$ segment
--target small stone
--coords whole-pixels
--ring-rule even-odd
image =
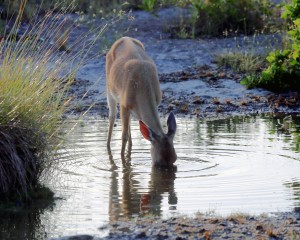
[[[175,100],[170,103],[174,105],[177,106],[181,103],[177,100]]]
[[[194,98],[192,102],[194,104],[200,104],[204,103],[204,100],[202,99],[198,96]]]
[[[145,232],[144,231],[139,233],[134,237],[137,238],[146,238],[147,236]]]
[[[198,108],[194,110],[192,114],[195,115],[199,116],[201,112],[199,108]]]
[[[218,78],[226,78],[226,73],[225,72],[221,72],[218,74]]]
[[[188,104],[183,104],[181,105],[179,110],[184,113],[187,113],[189,111],[189,107]]]
[[[257,225],[256,228],[257,231],[263,231],[264,229],[262,225]]]
[[[169,104],[167,109],[170,111],[175,109],[175,105],[173,104]]]
[[[220,104],[220,100],[218,98],[214,97],[213,99],[212,97],[212,103],[217,105]]]
[[[224,227],[228,226],[228,223],[225,221],[224,221],[219,224],[219,225]]]

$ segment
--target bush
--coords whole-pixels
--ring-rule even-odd
[[[267,58],[268,66],[261,74],[257,75],[251,75],[243,79],[241,83],[245,84],[249,88],[257,87],[261,87],[277,92],[283,92],[291,90],[300,91],[300,23],[300,0],[293,0],[291,3],[285,6],[285,10],[281,16],[286,19],[290,22],[290,30],[288,33],[290,39],[290,43],[285,49],[281,50],[276,50],[270,53]]]
[[[77,65],[73,67],[69,74],[62,80],[59,76],[68,64],[67,58],[71,60],[67,53],[59,51],[60,46],[53,44],[53,38],[60,38],[62,29],[61,22],[53,23],[51,13],[36,23],[31,29],[26,31],[18,40],[15,36],[19,26],[25,5],[22,1],[21,9],[11,33],[0,44],[1,57],[0,74],[0,194],[0,201],[6,201],[16,199],[23,200],[32,197],[28,193],[39,187],[42,180],[50,171],[56,149],[60,141],[58,135],[61,124],[61,118],[67,107],[68,100],[67,90],[72,81]]]
[[[270,2],[266,0],[226,0],[228,1],[220,0],[210,0],[206,1],[196,0],[191,0],[193,7],[197,9],[198,14],[198,18],[196,22],[196,35],[203,35],[218,36],[222,35],[224,31],[228,31],[239,32],[245,34],[251,34],[258,30],[261,30],[265,28],[266,23],[265,19],[271,15],[271,11]]]
[[[157,5],[157,0],[142,0],[142,2],[139,6],[139,8],[140,8],[146,11],[153,11],[154,9]]]
[[[217,37],[225,35],[237,36],[238,34],[242,34],[246,35],[268,30],[269,32],[274,26],[279,25],[276,20],[276,12],[274,6],[271,6],[270,0],[222,0],[181,0],[177,1],[171,0],[166,0],[161,2],[164,4],[175,4],[181,7],[188,7],[190,10],[189,16],[184,16],[179,24],[173,26],[169,26],[169,30],[172,34],[182,36],[183,31],[185,36],[192,38],[199,36],[212,36]]]

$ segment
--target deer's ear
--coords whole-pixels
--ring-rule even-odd
[[[168,118],[167,123],[168,127],[168,131],[167,135],[170,136],[174,137],[175,133],[176,133],[176,129],[177,127],[175,117],[173,113],[174,112],[171,112]]]
[[[144,122],[140,120],[139,122],[140,128],[140,130],[144,138],[150,141],[154,140],[153,139],[153,136],[152,131]]]

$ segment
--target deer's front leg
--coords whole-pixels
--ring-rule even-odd
[[[107,148],[110,149],[110,145],[112,134],[113,129],[116,117],[117,107],[117,103],[116,101],[111,94],[107,90],[107,97],[109,109],[109,127],[107,139]]]
[[[128,136],[129,136],[128,139],[128,149],[131,149],[132,145],[132,140],[131,131],[130,120],[129,118],[129,123]]]
[[[126,108],[127,107],[121,106],[120,112],[122,121],[122,142],[121,155],[123,155],[124,157],[126,146],[126,144],[130,136],[130,141],[131,143],[131,139],[129,131],[130,131],[130,111]]]

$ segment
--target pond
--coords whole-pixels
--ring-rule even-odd
[[[127,154],[126,159],[120,158],[121,126],[119,120],[113,134],[111,153],[106,151],[107,120],[93,120],[77,122],[77,126],[68,136],[68,146],[61,151],[59,168],[55,169],[55,178],[49,185],[60,199],[56,201],[56,206],[34,215],[35,221],[31,221],[26,231],[33,231],[31,237],[39,239],[43,236],[49,238],[79,234],[89,234],[97,236],[104,236],[108,234],[104,226],[110,222],[123,217],[158,215],[165,218],[177,215],[192,215],[198,212],[225,215],[236,213],[258,214],[292,210],[300,205],[300,150],[299,120],[288,117],[281,119],[262,117],[240,117],[236,118],[212,120],[202,120],[177,118],[177,131],[174,143],[178,157],[175,168],[171,170],[163,170],[152,168],[149,148],[151,144],[141,137],[137,121],[132,121],[133,146],[131,154]],[[76,122],[70,121],[65,130],[72,128]]]

